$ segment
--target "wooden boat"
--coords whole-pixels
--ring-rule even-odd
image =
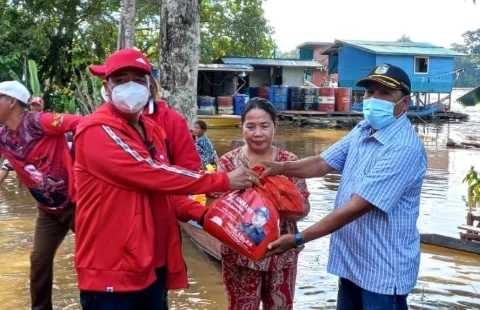
[[[199,249],[201,250],[217,261],[221,261],[221,242],[203,230],[203,228],[194,221],[190,221],[185,223],[179,222],[180,227],[183,229]]]
[[[472,241],[466,240],[435,234],[421,234],[420,239],[421,243],[442,247],[460,251],[472,253],[480,255],[480,243]]]
[[[465,106],[474,106],[479,103],[480,103],[480,85],[470,91],[466,93],[458,98],[457,99],[458,102]]]
[[[232,128],[239,127],[241,124],[241,117],[237,115],[197,115],[197,119],[202,120],[206,122],[208,126],[208,128]]]

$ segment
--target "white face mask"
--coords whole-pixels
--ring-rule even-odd
[[[149,91],[149,87],[132,81],[126,83],[115,86],[112,90],[112,95],[111,102],[116,108],[122,112],[127,113],[136,113],[142,110],[148,102],[150,95]]]
[[[109,99],[104,86],[102,85],[100,92],[101,92],[101,96],[104,102],[110,102],[110,99]]]

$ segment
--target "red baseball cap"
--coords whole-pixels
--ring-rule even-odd
[[[116,71],[126,68],[135,68],[143,71],[149,74],[152,74],[152,69],[148,59],[145,55],[141,53],[138,49],[134,48],[129,48],[120,50],[113,53],[108,57],[106,63],[103,65],[93,65],[89,66],[89,69],[92,74],[96,76],[109,76]]]
[[[38,105],[43,106],[44,104],[44,100],[40,97],[32,97],[31,101],[30,99],[30,104],[33,105]]]

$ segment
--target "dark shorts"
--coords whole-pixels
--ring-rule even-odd
[[[96,292],[80,291],[80,302],[83,310],[168,310],[167,291],[165,288],[166,272],[166,268],[161,268],[156,270],[157,278],[155,282],[143,290],[134,292],[111,293],[105,292]]]
[[[347,279],[340,278],[339,283],[339,288],[337,302],[337,310],[408,310],[407,299],[407,295],[385,295],[372,292],[363,289]]]

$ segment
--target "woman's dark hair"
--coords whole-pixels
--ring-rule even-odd
[[[263,110],[268,114],[269,114],[271,118],[274,123],[276,122],[276,113],[275,109],[270,101],[266,99],[257,97],[255,97],[250,99],[245,107],[243,112],[241,116],[241,122],[244,123],[245,121],[246,115],[250,110],[255,109],[259,109]]]
[[[207,125],[205,121],[201,120],[198,120],[194,123],[199,126],[202,130],[207,131]]]

